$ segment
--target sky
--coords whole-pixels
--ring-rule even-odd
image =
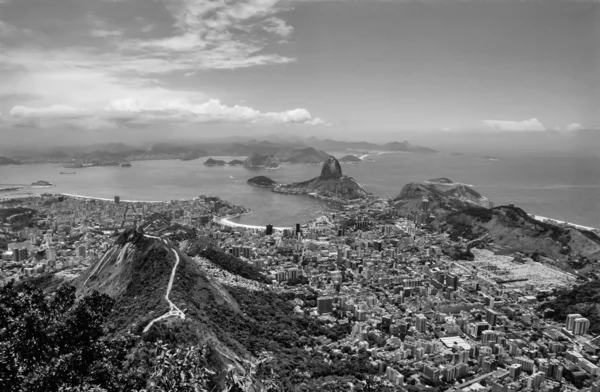
[[[0,0],[0,139],[7,144],[66,144],[78,142],[156,140],[197,140],[232,135],[248,136],[275,133],[350,139],[396,139],[406,135],[427,141],[476,139],[493,135],[493,140],[511,141],[530,135],[573,140],[580,132],[600,129],[600,2],[595,0],[115,0]]]

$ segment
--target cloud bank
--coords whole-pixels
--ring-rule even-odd
[[[536,118],[532,118],[528,120],[519,121],[503,120],[484,120],[481,122],[490,129],[498,131],[519,132],[547,131],[547,128]]]
[[[300,125],[319,126],[328,124],[320,118],[312,115],[307,108],[292,108],[280,111],[262,111],[248,106],[230,105],[221,102],[212,92],[210,96],[182,81],[201,72],[289,64],[296,59],[276,53],[277,45],[290,37],[294,29],[278,14],[288,9],[290,3],[277,0],[169,0],[162,2],[150,2],[146,0],[103,1],[100,9],[96,0],[80,0],[82,11],[65,0],[55,0],[58,19],[46,21],[46,13],[41,13],[36,20],[30,10],[32,0],[14,2],[0,1],[0,109],[3,126],[42,127],[68,126],[89,129],[113,128],[134,124],[168,123],[193,124],[197,122]],[[135,12],[134,22],[123,23],[118,17],[121,12]],[[13,17],[5,19],[5,11]],[[29,97],[21,101],[15,97]]]

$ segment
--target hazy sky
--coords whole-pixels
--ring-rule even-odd
[[[137,0],[0,0],[0,137],[7,143],[26,141],[113,140],[159,134],[215,137],[230,134],[251,134],[279,132],[364,139],[376,134],[392,136],[399,131],[441,133],[450,139],[464,131],[505,133],[558,131],[560,135],[600,126],[600,1],[511,0]]]

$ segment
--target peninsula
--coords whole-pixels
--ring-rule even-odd
[[[341,166],[338,160],[331,155],[328,160],[323,164],[320,176],[307,181],[294,183],[285,185],[279,185],[274,188],[273,192],[288,194],[310,194],[325,199],[339,201],[346,201],[364,198],[370,194],[352,178],[343,175]]]

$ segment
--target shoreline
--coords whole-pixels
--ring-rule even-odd
[[[97,197],[88,196],[71,194],[67,193],[60,193],[56,194],[52,194],[55,195],[60,196],[64,196],[77,199],[92,200],[107,201],[114,202],[114,199]],[[154,204],[159,203],[167,203],[170,201],[152,201],[130,200],[121,200],[118,202],[131,203],[150,203]],[[184,199],[187,200],[193,200],[191,199]]]
[[[232,227],[243,227],[247,229],[256,229],[261,230],[266,229],[266,224],[263,226],[243,224],[242,223],[232,222],[230,219],[236,218],[250,214],[254,211],[250,211],[250,212],[238,214],[237,215],[227,216],[220,218],[213,219],[214,222],[225,226]],[[291,227],[273,227],[273,230],[281,231],[285,230],[289,230],[294,229]]]
[[[572,226],[576,228],[576,229],[588,231],[600,231],[600,229],[568,222],[563,221],[547,217],[536,215],[534,215],[534,219],[541,222],[550,221],[550,223],[557,225],[563,225]]]

